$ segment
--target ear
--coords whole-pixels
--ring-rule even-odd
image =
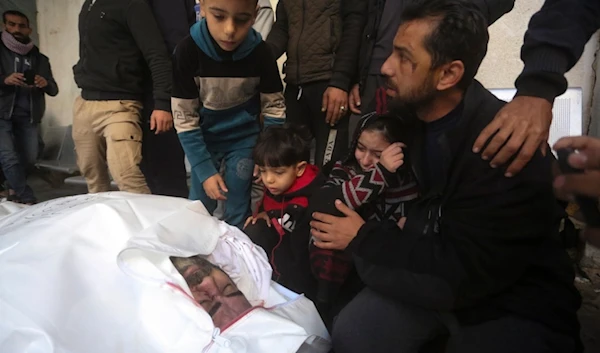
[[[306,170],[307,162],[305,161],[303,161],[296,164],[296,175],[297,177],[301,177],[305,171]]]
[[[438,91],[443,91],[456,86],[462,79],[464,75],[465,70],[463,62],[459,60],[455,60],[441,67],[440,69],[438,82],[436,87]]]
[[[199,2],[200,8],[200,14],[201,18],[205,18],[206,17],[206,13],[204,9],[205,9],[205,2],[204,0],[200,0]]]

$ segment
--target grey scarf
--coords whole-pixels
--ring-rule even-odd
[[[20,42],[12,35],[6,31],[2,31],[1,39],[5,46],[11,51],[20,55],[26,55],[33,49],[34,45],[32,41],[26,44]]]

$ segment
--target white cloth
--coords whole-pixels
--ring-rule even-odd
[[[38,353],[175,352],[237,352],[295,352],[305,339],[311,336],[329,338],[313,304],[304,297],[292,293],[270,281],[271,270],[263,250],[252,244],[242,232],[210,217],[201,203],[176,198],[122,193],[105,193],[64,198],[21,209],[0,219],[0,352]],[[186,283],[169,261],[168,256],[189,256],[203,253],[228,273],[252,304],[264,303],[268,310],[258,306],[222,332],[216,329],[207,313],[193,302]]]

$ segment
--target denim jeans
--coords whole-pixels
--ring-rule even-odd
[[[0,163],[5,178],[10,186],[15,192],[19,200],[23,202],[31,202],[36,200],[32,190],[27,183],[27,171],[33,168],[39,154],[39,136],[38,125],[31,122],[29,117],[12,117],[11,120],[0,119]]]

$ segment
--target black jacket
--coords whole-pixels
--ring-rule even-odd
[[[195,0],[148,0],[151,6],[159,28],[162,34],[169,53],[172,54],[177,44],[190,33],[190,28],[196,21]]]
[[[57,84],[54,79],[48,57],[40,53],[38,48],[34,47],[28,55],[31,58],[33,71],[47,80],[48,84],[44,89],[32,88],[30,96],[31,118],[33,123],[39,123],[44,115],[46,106],[45,103],[45,94],[52,96],[56,96],[59,91]],[[16,54],[9,50],[0,40],[0,119],[10,119],[14,108],[16,94],[16,87],[4,83],[6,77],[14,73],[15,61]]]
[[[162,37],[147,0],[98,0],[91,6],[91,0],[85,0],[79,18],[80,50],[80,60],[73,68],[76,82],[82,90],[82,97],[87,100],[142,100],[144,91],[144,74],[146,63],[152,74],[154,100],[156,109],[170,111],[172,72],[171,62]]]
[[[377,39],[377,32],[380,26],[381,17],[384,10],[386,0],[364,0],[369,3],[366,10],[368,15],[361,39],[358,71],[354,78],[354,83],[364,84],[364,81],[368,74],[371,63],[371,59],[375,43]],[[489,25],[493,24],[497,20],[505,14],[509,12],[513,9],[515,0],[471,0],[481,9],[488,21]],[[408,5],[411,0],[390,0],[405,2],[404,6]],[[390,42],[390,49],[392,48]]]
[[[279,0],[276,11],[276,21],[266,41],[270,46],[276,59],[287,52],[287,59],[285,67],[285,81],[290,84],[299,85],[315,82],[328,80],[330,86],[349,91],[357,68],[359,49],[360,44],[357,40],[362,30],[366,16],[366,0]]]
[[[541,97],[553,102],[556,97],[565,92],[568,83],[563,75],[574,66],[582,55],[585,45],[591,37],[600,27],[600,1],[596,0],[546,0],[541,10],[532,17],[525,35],[524,44],[521,51],[521,57],[525,65],[523,71],[516,81],[517,95]]]
[[[423,195],[410,209],[404,230],[400,230],[394,222],[382,223],[366,222],[348,248],[354,255],[358,273],[365,284],[372,289],[392,298],[427,308],[455,313],[463,324],[477,323],[508,315],[514,315],[541,323],[551,328],[578,337],[579,329],[576,312],[580,305],[580,297],[573,284],[574,277],[568,257],[558,242],[559,223],[564,214],[553,195],[551,167],[553,160],[552,155],[542,156],[539,152],[519,174],[511,178],[505,178],[503,170],[490,168],[489,163],[471,151],[475,139],[505,103],[499,100],[475,81],[466,92],[463,113],[456,127],[442,135],[438,141],[444,154],[441,169],[445,171],[439,185],[424,185],[422,148],[424,144],[422,131],[418,128],[410,153],[413,169]]]

